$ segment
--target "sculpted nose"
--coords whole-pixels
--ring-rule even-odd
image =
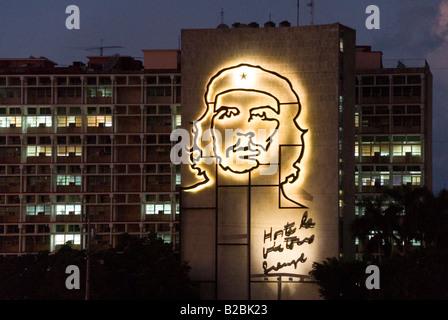
[[[246,145],[248,145],[250,140],[254,138],[255,134],[254,132],[247,132],[243,133],[241,132],[237,132],[236,134],[238,138],[239,139],[241,144]]]

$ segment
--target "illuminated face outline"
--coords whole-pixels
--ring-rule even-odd
[[[214,106],[214,113],[211,120],[211,125],[213,140],[213,147],[214,153],[221,168],[225,171],[229,170],[234,173],[246,173],[257,168],[262,164],[270,163],[273,161],[278,162],[277,157],[272,157],[268,152],[274,137],[277,133],[280,123],[278,119],[279,101],[274,97],[266,92],[255,90],[230,90],[217,95]],[[214,133],[219,130],[221,139],[217,139]],[[229,138],[228,129],[233,129],[232,133]]]
[[[193,124],[192,132],[193,144],[190,150],[190,168],[201,181],[181,188],[185,191],[197,191],[213,182],[209,176],[209,164],[206,160],[214,159],[215,163],[219,163],[220,158],[214,154],[207,153],[204,147],[205,141],[202,136],[205,131],[212,129],[211,120],[216,112],[214,107],[217,97],[226,92],[237,91],[250,91],[259,92],[270,96],[279,101],[277,114],[289,113],[287,123],[282,123],[279,127],[279,138],[277,151],[281,154],[281,148],[294,147],[298,148],[294,162],[289,164],[281,178],[279,173],[279,192],[285,198],[294,203],[295,207],[306,208],[305,206],[290,197],[286,187],[293,184],[298,180],[300,171],[299,165],[303,157],[305,148],[304,135],[309,129],[302,129],[297,122],[302,108],[299,97],[288,78],[259,66],[245,63],[222,69],[209,79],[204,96],[205,111]],[[268,83],[268,90],[263,90],[253,88]],[[254,77],[258,81],[246,82],[250,85],[239,85]],[[239,84],[235,84],[230,78],[241,80]],[[273,91],[279,92],[283,100],[279,99]],[[256,168],[248,168],[248,170],[243,170],[241,174],[246,173]],[[215,87],[228,87],[222,91]],[[286,127],[288,131],[285,135],[282,128]],[[287,143],[282,141],[286,135]],[[255,73],[255,77],[251,76],[250,72]],[[283,166],[280,160],[279,169]],[[212,140],[216,138],[212,132]],[[283,205],[279,208],[288,208]],[[287,110],[282,111],[283,107]],[[289,142],[292,138],[293,142]]]

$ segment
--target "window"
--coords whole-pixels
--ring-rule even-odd
[[[88,97],[93,98],[97,97],[98,98],[107,98],[112,97],[112,88],[110,87],[95,87],[91,88],[88,88]]]
[[[169,76],[159,76],[158,81],[159,79],[159,84],[171,84],[171,77]]]
[[[79,234],[58,234],[54,236],[55,241],[55,245],[64,245],[68,243],[74,244],[77,245],[81,244],[81,235]]]
[[[409,155],[409,154],[413,156],[421,156],[421,145],[394,145],[393,148],[393,156],[402,156]]]
[[[162,204],[146,204],[145,214],[171,214],[171,204],[166,204],[160,203]]]
[[[181,174],[176,174],[176,178],[175,176],[176,180],[175,181],[176,185],[180,185],[181,183]]]
[[[68,156],[81,156],[82,154],[82,146],[57,146],[57,156],[63,156],[61,157]]]
[[[81,213],[81,205],[79,204],[66,204],[68,205],[62,204],[64,205],[56,205],[56,214],[59,215],[80,215]]]
[[[168,105],[160,105],[158,108],[158,114],[171,114],[171,107]]]
[[[49,206],[38,205],[36,206],[27,206],[26,209],[26,215],[50,215],[51,211],[51,207]]]
[[[81,117],[69,116],[61,116],[57,118],[58,126],[59,127],[81,127],[82,125],[82,119]]]
[[[363,145],[362,148],[362,156],[377,156],[375,155],[384,156],[389,156],[389,146],[387,145]]]
[[[51,146],[27,146],[27,157],[47,156],[51,156],[52,152],[51,150]]]
[[[112,127],[112,116],[88,116],[88,127]]]
[[[148,87],[147,94],[149,97],[154,96],[171,96],[171,86],[156,86],[154,87]]]
[[[6,117],[0,117],[0,128],[18,127],[22,127],[22,118],[19,116],[8,116]]]
[[[343,34],[340,35],[339,44],[339,49],[342,54],[344,51],[344,41]]]
[[[73,185],[80,186],[81,184],[81,176],[72,176],[58,175],[57,178],[57,185],[60,186],[64,186]]]
[[[50,116],[28,116],[26,119],[26,123],[27,127],[51,127],[52,125],[52,117]]]
[[[21,89],[19,88],[0,88],[0,98],[20,98],[21,96]]]
[[[44,88],[40,87],[38,88],[28,88],[28,98],[47,98],[51,97],[51,88]]]
[[[58,98],[77,98],[81,97],[81,88],[77,87],[67,87],[63,88],[57,88],[57,92]]]
[[[393,186],[410,185],[416,186],[420,186],[421,182],[421,177],[420,175],[416,175],[406,174],[404,175],[394,175],[393,178]]]

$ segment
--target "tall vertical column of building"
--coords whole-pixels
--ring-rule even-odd
[[[367,46],[361,46],[357,48],[356,63],[356,110],[355,119],[356,138],[355,147],[356,169],[355,173],[356,197],[358,201],[363,199],[375,197],[387,188],[396,188],[406,185],[420,187],[425,186],[432,190],[432,75],[429,66],[425,60],[383,61],[381,52],[372,50]],[[363,248],[358,248],[359,258],[362,258]],[[361,214],[359,205],[355,214]]]
[[[182,259],[191,265],[191,278],[201,284],[201,296],[212,299],[309,299],[318,297],[317,287],[309,274],[313,261],[322,261],[329,257],[350,257],[354,246],[347,228],[353,216],[354,192],[354,149],[355,31],[339,24],[290,28],[286,22],[276,29],[271,21],[261,28],[256,25],[234,25],[233,29],[221,25],[216,29],[182,30],[183,128],[192,133],[191,142],[191,162],[182,166]]]

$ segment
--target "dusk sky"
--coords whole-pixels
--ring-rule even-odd
[[[142,58],[142,49],[178,49],[181,30],[192,28],[214,28],[221,23],[220,11],[224,9],[224,22],[230,26],[234,22],[246,23],[257,22],[261,26],[271,18],[275,24],[287,19],[294,27],[297,22],[297,0],[82,0],[0,0],[0,58],[44,56],[61,65],[68,65],[75,61],[87,62],[86,55],[97,55],[98,51],[85,51],[90,47],[98,47],[102,38],[104,46],[121,46],[125,48],[105,50],[104,56],[116,53]],[[427,59],[434,77],[433,106],[433,142],[434,191],[438,192],[441,188],[448,187],[448,17],[448,0],[315,0],[314,19],[315,24],[340,23],[357,30],[357,45],[371,45],[373,50],[382,51],[386,64],[388,59]],[[77,5],[80,10],[80,30],[68,30],[64,24],[68,16],[65,12],[68,5]],[[368,16],[365,12],[368,5],[377,5],[380,10],[380,30],[368,30],[364,24]],[[300,25],[310,25],[311,18],[307,0],[300,0]]]

